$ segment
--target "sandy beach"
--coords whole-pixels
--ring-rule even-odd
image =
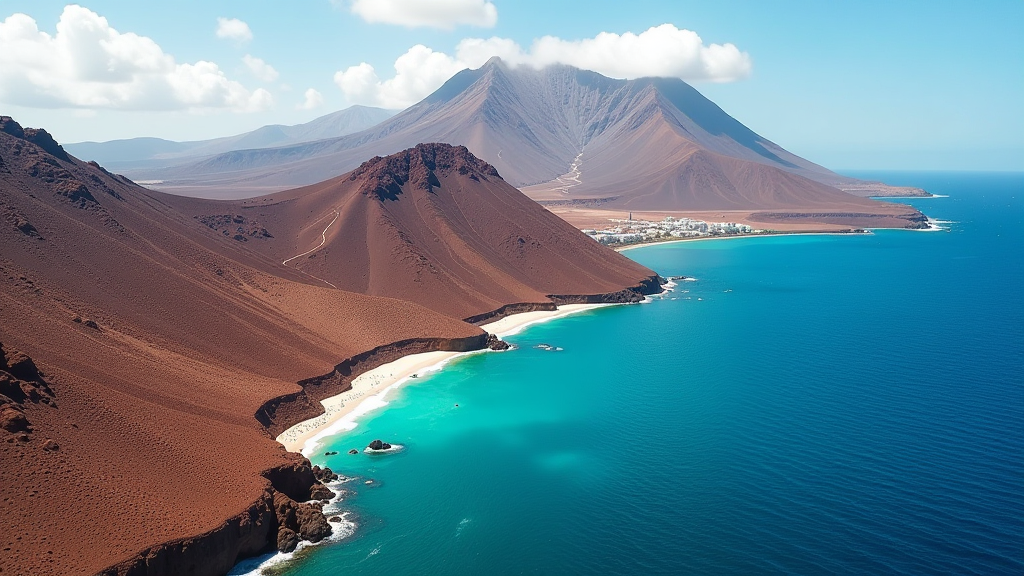
[[[409,355],[364,373],[353,380],[351,389],[322,401],[326,412],[315,418],[301,422],[281,433],[276,439],[289,450],[299,452],[308,457],[314,453],[324,438],[355,428],[358,418],[372,411],[387,405],[385,398],[388,392],[427,373],[439,370],[446,364],[457,357],[487,352],[480,350],[469,352],[451,352],[439,351]],[[516,314],[482,325],[481,328],[501,338],[513,335],[531,325],[549,321],[583,311],[617,304],[569,304],[552,311],[536,311]]]

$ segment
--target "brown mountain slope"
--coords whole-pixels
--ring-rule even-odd
[[[611,210],[694,212],[720,210],[751,211],[755,221],[769,222],[806,219],[821,222],[835,221],[858,227],[917,227],[926,219],[912,207],[858,197],[772,164],[750,161],[713,151],[694,142],[687,127],[655,103],[660,97],[652,91],[649,95],[652,105],[642,108],[619,129],[607,133],[592,143],[580,156],[576,172],[550,183],[523,188],[524,192],[539,201],[553,207],[584,203]]]
[[[251,201],[215,202],[179,198],[167,201],[203,220],[220,213],[238,213],[258,222],[273,222],[272,238],[246,243],[248,248],[281,262],[301,253],[305,256],[288,260],[288,265],[343,290],[412,301],[461,319],[476,316],[510,303],[545,303],[550,295],[604,295],[632,287],[648,292],[657,288],[657,280],[651,271],[596,243],[504,182],[492,166],[474,157],[466,148],[437,144],[423,144],[397,154],[368,161],[354,171],[323,183]]]
[[[268,433],[317,413],[316,400],[345,388],[353,375],[405,353],[435,349],[465,350],[483,347],[485,334],[476,327],[413,302],[334,289],[296,269],[281,265],[271,243],[304,248],[315,232],[285,241],[287,227],[245,219],[195,219],[156,194],[67,155],[44,131],[23,130],[8,118],[0,118],[0,395],[0,566],[5,574],[92,574],[116,565],[110,573],[127,574],[145,564],[149,574],[222,574],[239,558],[274,545],[278,521],[272,505],[284,495],[305,500],[314,479],[307,465],[285,452]],[[372,352],[348,377],[332,371],[339,361]],[[500,304],[512,304],[482,287],[465,291]],[[296,381],[328,374],[302,388]],[[28,369],[27,357],[41,369],[41,376]]]
[[[237,151],[162,170],[134,172],[131,176],[162,181],[161,188],[191,196],[238,198],[327,179],[357,166],[367,155],[388,154],[428,141],[462,144],[497,168],[507,181],[519,187],[550,183],[541,189],[526,188],[529,194],[562,187],[566,183],[555,179],[569,172],[574,161],[581,159],[585,167],[583,185],[570,190],[568,196],[592,197],[595,191],[614,186],[618,196],[627,197],[659,187],[672,172],[682,169],[674,155],[694,147],[735,160],[771,167],[832,187],[853,187],[861,194],[879,193],[884,188],[841,176],[791,153],[744,126],[683,81],[665,78],[617,80],[567,66],[550,66],[538,71],[528,67],[509,68],[496,57],[477,70],[463,70],[423,101],[374,128],[345,137],[282,148]],[[671,130],[675,137],[661,143],[671,154],[650,156],[628,145],[647,131]],[[701,202],[720,208],[736,203],[728,196],[710,190]],[[775,181],[759,178],[750,192],[753,197],[771,195]],[[693,209],[686,204],[661,204],[659,210]],[[807,184],[804,196],[813,196],[820,188]],[[700,196],[706,191],[694,188],[693,194]],[[607,180],[605,174],[614,174],[618,178]],[[787,208],[807,208],[793,203]]]

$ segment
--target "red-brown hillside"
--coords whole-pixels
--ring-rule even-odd
[[[411,301],[461,319],[486,313],[509,303],[550,303],[549,295],[605,295],[630,287],[649,292],[658,287],[653,272],[591,240],[502,180],[495,169],[460,146],[422,144],[391,156],[374,158],[353,171],[329,181],[252,201],[218,202],[189,199],[169,200],[201,219],[219,213],[237,213],[247,220],[275,223],[267,228],[273,237],[246,243],[246,247],[344,290]]]
[[[527,217],[516,199],[496,194],[494,199],[431,203],[426,194],[472,194],[472,185],[511,194],[493,173],[430,168],[442,184],[418,189],[423,173],[412,161],[408,172],[389,169],[302,193],[279,205],[206,214],[183,213],[176,202],[69,156],[43,131],[24,130],[8,118],[0,118],[0,415],[0,574],[93,574],[110,567],[120,575],[145,564],[149,574],[221,574],[239,557],[274,544],[276,499],[307,497],[313,475],[266,433],[315,413],[315,399],[348,386],[345,377],[314,393],[304,390],[297,381],[330,373],[341,360],[375,350],[357,371],[409,351],[481,348],[486,334],[460,319],[462,314],[539,297],[550,287],[619,291],[652,274],[607,251],[584,247],[596,268],[575,284],[567,271],[553,280],[530,281],[530,275],[558,271],[575,245],[551,246],[566,236],[537,230],[544,220],[504,222],[496,215],[477,221],[472,202],[507,203],[509,217]],[[315,245],[333,205],[352,216],[335,229],[346,233],[362,218],[381,234],[359,227],[357,236],[329,236],[329,266],[316,266],[322,255],[293,268],[280,262]],[[360,288],[350,277],[366,279],[362,292],[410,297],[406,301],[333,288],[308,274],[323,275],[339,286]],[[531,243],[516,267],[486,260],[502,253],[513,264],[520,235]],[[389,176],[403,178],[397,201],[376,195]],[[464,250],[447,257],[427,243],[434,225],[448,250]],[[430,215],[421,226],[399,227],[405,210]],[[335,187],[348,191],[349,203],[319,204]],[[374,247],[343,247],[355,237]],[[497,291],[509,278],[517,280],[513,289]],[[498,249],[516,233],[510,252]],[[492,243],[482,242],[492,231],[501,235]],[[269,399],[288,399],[265,411]],[[480,166],[468,157],[451,160]],[[611,267],[604,277],[598,267],[606,263]]]

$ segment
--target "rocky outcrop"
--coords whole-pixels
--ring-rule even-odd
[[[319,482],[324,483],[332,482],[338,480],[339,476],[328,467],[321,468],[321,467],[315,464],[312,468],[314,476]],[[337,454],[336,450],[333,454]]]
[[[495,335],[489,333],[487,339],[487,348],[491,350],[498,351],[502,351],[509,350],[512,346]]]
[[[56,408],[55,396],[48,383],[31,358],[25,354],[17,351],[7,350],[0,342],[0,429],[13,435],[5,439],[9,442],[30,440],[33,429],[25,409],[32,405],[41,405]],[[44,450],[51,451],[58,449],[57,445],[49,441],[43,444]]]
[[[371,441],[367,447],[369,449],[374,451],[387,450],[392,448],[392,445],[390,443],[384,442],[378,439],[374,439],[376,440]]]
[[[99,572],[99,576],[169,576],[183,574],[198,576],[217,576],[227,573],[239,559],[259,554],[270,549],[271,542],[276,547],[278,539],[278,524],[273,506],[276,493],[270,486],[248,509],[226,521],[216,529],[197,536],[172,541],[140,551],[136,556]]]
[[[229,215],[211,215],[195,217],[199,222],[216,231],[237,241],[246,241],[250,238],[259,239],[273,238],[272,234],[258,222],[239,214]]]
[[[332,530],[322,511],[322,504],[318,502],[296,502],[283,493],[274,493],[273,503],[277,529],[274,542],[280,551],[287,552],[294,550],[293,541],[296,545],[298,540],[305,540],[316,543],[322,540],[331,534]],[[286,548],[290,546],[291,549],[281,549],[283,544]],[[297,535],[297,540],[293,535]]]
[[[334,492],[322,484],[318,483],[311,487],[310,494],[311,492],[311,499],[323,502],[333,499],[336,495]]]
[[[339,394],[349,389],[354,378],[367,371],[410,354],[437,351],[463,352],[482,349],[486,346],[487,334],[482,332],[478,335],[464,338],[449,339],[441,338],[421,338],[405,340],[381,346],[347,359],[335,366],[334,370],[325,375],[300,381],[301,391],[269,400],[262,405],[255,415],[256,419],[275,437],[294,424],[319,416],[324,410],[320,400]]]
[[[552,311],[558,308],[554,302],[541,302],[539,303],[518,303],[508,304],[494,310],[465,318],[464,317],[463,321],[471,324],[478,325],[499,320],[505,317],[516,314],[537,311]]]
[[[379,200],[395,200],[402,192],[401,187],[407,183],[417,188],[429,191],[440,184],[438,175],[445,176],[452,173],[468,175],[475,180],[493,178],[501,178],[493,166],[471,154],[465,146],[451,146],[446,144],[426,143],[387,157],[375,157],[365,162],[351,173],[350,180],[355,181],[363,179],[359,192],[365,195],[375,196]]]
[[[508,304],[494,310],[462,319],[467,323],[478,325],[496,321],[511,315],[536,311],[555,311],[559,305],[585,303],[632,303],[641,301],[647,295],[657,294],[662,291],[661,285],[665,280],[657,275],[652,275],[640,281],[637,285],[616,292],[587,295],[548,295],[550,301],[533,303],[528,302]]]
[[[611,293],[587,295],[551,295],[547,296],[557,305],[591,303],[589,304],[606,303],[633,303],[642,301],[646,296],[660,293],[662,290],[661,286],[664,280],[659,275],[652,275],[639,283],[635,286]]]
[[[263,494],[247,509],[212,531],[199,535],[166,543],[140,551],[135,557],[101,571],[100,576],[168,576],[182,574],[198,576],[218,576],[226,573],[241,559],[274,550],[292,552],[301,540],[318,542],[331,535],[332,529],[323,513],[323,503],[305,501],[319,497],[333,498],[335,494],[318,481],[338,477],[327,469],[314,469],[306,459],[297,454],[288,454],[289,463],[264,472],[268,482]]]

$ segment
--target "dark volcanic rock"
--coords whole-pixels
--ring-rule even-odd
[[[392,445],[386,442],[383,442],[378,439],[374,439],[368,446],[369,449],[377,451],[380,450],[386,450],[392,448]]]
[[[284,553],[289,553],[295,550],[300,540],[298,534],[293,530],[289,528],[280,528],[277,535],[277,550]]]
[[[296,508],[296,502],[281,492],[276,492],[273,497],[273,506],[278,526],[281,527],[289,527],[296,526],[295,516]]]
[[[40,374],[38,369],[30,357],[20,352],[13,352],[6,357],[6,371],[19,380],[32,381],[40,381]]]
[[[56,404],[53,399],[53,392],[31,358],[22,352],[7,350],[0,343],[0,405],[0,428],[9,432],[25,434],[32,431],[32,427],[23,410],[24,402],[41,403],[55,408]]]
[[[21,386],[21,382],[4,372],[0,372],[0,394],[8,398],[15,403],[21,403],[27,398]]]
[[[24,139],[25,135],[22,126],[11,117],[7,116],[0,116],[0,131],[11,135],[17,138]]]
[[[301,538],[315,543],[321,541],[332,533],[332,529],[325,517],[320,506],[313,503],[303,503],[298,505],[296,513],[296,518],[299,530],[298,531]]]
[[[487,347],[492,350],[499,351],[509,350],[511,347],[508,343],[500,339],[495,335],[489,333],[487,337]]]
[[[387,157],[375,157],[365,162],[351,173],[350,180],[366,177],[359,191],[364,194],[376,196],[378,200],[396,200],[402,193],[401,187],[408,182],[417,188],[429,191],[440,184],[437,174],[446,175],[453,173],[468,175],[475,179],[500,178],[493,166],[471,154],[466,147],[434,143],[426,143]]]
[[[358,450],[356,449],[350,449],[348,453],[351,455],[353,455],[358,454]]]
[[[319,482],[324,483],[336,481],[339,476],[328,467],[321,468],[321,467],[317,465],[312,468],[314,476]],[[333,454],[337,454],[337,452],[333,452]]]
[[[301,539],[317,542],[330,535],[332,530],[322,511],[322,505],[317,502],[309,502],[297,503],[286,495],[280,492],[275,492],[273,499],[273,507],[278,527],[278,535],[283,530],[288,529],[298,534]],[[281,542],[279,535],[278,542],[279,547]],[[318,486],[326,490],[322,485]]]
[[[334,492],[322,484],[315,484],[311,490],[311,499],[323,501],[328,500],[328,501],[336,496]]]
[[[12,407],[7,406],[0,410],[0,427],[9,432],[26,432],[29,428],[29,422],[22,412]]]
[[[63,148],[46,130],[42,129],[26,128],[23,132],[25,139],[35,144],[53,156],[65,161],[70,161],[69,156]]]

